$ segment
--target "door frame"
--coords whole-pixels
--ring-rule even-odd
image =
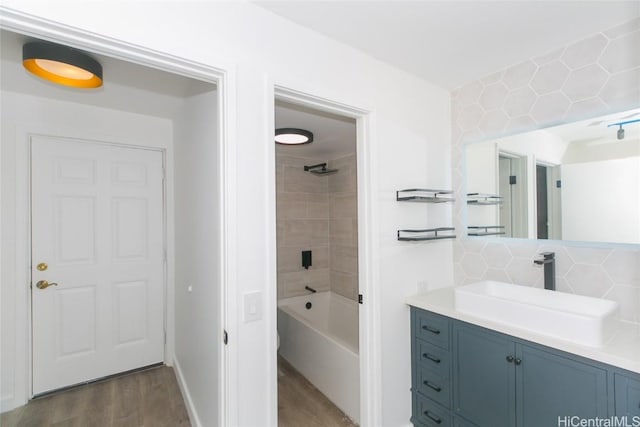
[[[382,418],[381,409],[382,405],[381,352],[381,336],[380,287],[375,273],[376,245],[375,225],[376,221],[376,211],[372,208],[377,192],[374,176],[373,130],[375,122],[375,112],[361,108],[340,103],[270,82],[266,85],[271,95],[266,99],[280,100],[355,119],[356,125],[357,200],[358,240],[358,280],[359,294],[363,295],[364,304],[359,305],[360,416],[360,425],[380,425]],[[270,268],[267,302],[270,314],[268,357],[272,358],[270,363],[269,382],[271,386],[270,401],[272,412],[271,423],[276,426],[278,410],[277,339],[277,304],[276,185],[275,146],[269,152],[269,168],[270,208],[269,213],[271,254],[269,262]],[[267,135],[275,135],[275,109],[272,103],[270,110],[272,115],[268,121]]]
[[[518,195],[515,204],[512,196],[511,200],[511,211],[510,209],[512,233],[513,235],[514,230],[520,235],[516,238],[531,238],[531,214],[529,211],[530,201],[532,196],[529,187],[531,180],[529,175],[530,171],[528,156],[506,150],[499,149],[498,154],[498,158],[503,157],[511,160],[511,171],[513,174],[513,162],[516,162],[516,166],[519,170],[520,174],[520,179],[515,185],[518,190]],[[514,206],[518,215],[515,215],[518,221],[514,221]]]
[[[220,283],[220,325],[229,331],[237,330],[236,312],[238,306],[229,292],[234,289],[235,278],[236,254],[228,250],[235,238],[235,220],[236,212],[232,191],[235,187],[235,179],[232,172],[236,157],[235,144],[235,64],[217,57],[215,66],[196,62],[114,39],[98,35],[89,31],[63,25],[51,20],[0,7],[0,29],[63,44],[90,52],[101,54],[125,61],[216,84],[218,94],[218,140],[219,160],[216,165],[219,172],[218,202],[221,207],[219,224],[221,239],[220,246],[222,257],[220,271],[217,276]],[[30,296],[27,288],[30,283],[30,224],[27,218],[30,211],[29,171],[30,155],[24,143],[28,135],[43,129],[16,129],[16,138],[10,142],[16,145],[16,259],[15,263],[16,283],[23,286],[16,286],[16,319],[15,374],[13,396],[3,402],[0,411],[8,410],[27,403],[32,396],[30,365],[32,361],[30,335]],[[235,344],[220,345],[218,370],[220,374],[218,389],[219,403],[219,425],[234,424],[237,419],[237,385],[229,381],[238,370]],[[173,308],[169,305],[173,303],[174,280],[174,256],[173,215],[170,208],[167,229],[167,303],[172,311],[165,314],[169,325],[165,355],[173,363]],[[195,413],[189,403],[188,392],[185,397],[189,414],[196,425]],[[167,166],[167,182],[173,178],[170,156]],[[169,193],[167,203],[171,207],[173,194]],[[185,393],[184,384],[180,383],[181,389]],[[45,130],[44,134],[51,134],[51,130]],[[122,141],[105,141],[118,144]],[[102,135],[93,139],[104,139]]]
[[[34,136],[59,139],[65,141],[76,141],[96,146],[122,148],[157,152],[161,154],[161,165],[163,173],[161,182],[162,194],[162,247],[163,254],[162,280],[163,302],[162,313],[163,331],[164,337],[162,361],[171,366],[174,350],[169,348],[169,343],[166,338],[169,333],[170,326],[168,321],[170,311],[173,316],[173,296],[169,305],[168,273],[169,269],[168,248],[168,188],[166,176],[167,172],[167,149],[159,146],[139,145],[123,140],[116,139],[108,141],[79,136],[86,132],[74,130],[76,136],[72,137],[65,135],[56,135],[49,133],[36,132],[18,133],[16,140],[26,141],[25,147],[28,154],[28,163],[25,169],[28,188],[29,188],[27,224],[27,231],[28,235],[25,241],[29,255],[29,263],[28,281],[31,285],[27,291],[28,301],[27,311],[28,317],[28,345],[29,349],[27,353],[28,361],[28,397],[32,398],[64,389],[66,386],[59,389],[49,391],[36,395],[33,389],[33,376],[35,368],[33,361],[33,295],[32,264],[33,260],[32,253],[33,238],[32,227],[32,180],[33,144],[32,140]]]

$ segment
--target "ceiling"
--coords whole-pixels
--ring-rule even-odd
[[[453,89],[491,73],[530,58],[544,54],[595,33],[640,16],[640,1],[600,1],[551,1],[529,0],[491,1],[427,0],[323,1],[314,0],[306,1],[295,0],[283,1],[256,0],[256,4],[296,23],[365,52],[374,57],[447,89]]]
[[[300,128],[310,131],[315,135],[312,143],[300,145],[290,145],[276,144],[277,153],[292,156],[314,158],[320,160],[327,161],[355,153],[356,149],[356,121],[352,119],[294,104],[276,101],[275,110],[275,128]]]
[[[193,79],[101,55],[90,54],[103,65],[104,84],[102,88],[88,90],[68,88],[45,81],[28,73],[22,66],[22,47],[25,42],[34,40],[33,38],[2,30],[0,34],[0,88],[3,90],[64,101],[84,104],[165,118],[173,118],[175,114],[182,106],[182,100],[188,97],[216,89],[214,84]]]

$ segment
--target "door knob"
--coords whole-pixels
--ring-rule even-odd
[[[43,271],[47,270],[48,266],[48,264],[44,262],[37,264],[37,270],[39,271]]]
[[[58,286],[58,284],[56,283],[49,283],[49,282],[45,280],[41,280],[36,283],[36,287],[43,290],[50,286]]]

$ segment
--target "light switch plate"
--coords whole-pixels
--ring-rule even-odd
[[[263,310],[262,307],[262,299],[260,291],[255,291],[253,292],[249,292],[244,294],[244,322],[249,322],[256,321],[261,319]]]

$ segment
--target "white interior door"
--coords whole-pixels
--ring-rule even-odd
[[[163,167],[162,152],[119,147],[83,141],[40,136],[31,138],[32,212],[32,294],[33,394],[37,394],[163,361],[164,355],[164,272]],[[36,286],[41,280],[56,283],[47,287]]]

